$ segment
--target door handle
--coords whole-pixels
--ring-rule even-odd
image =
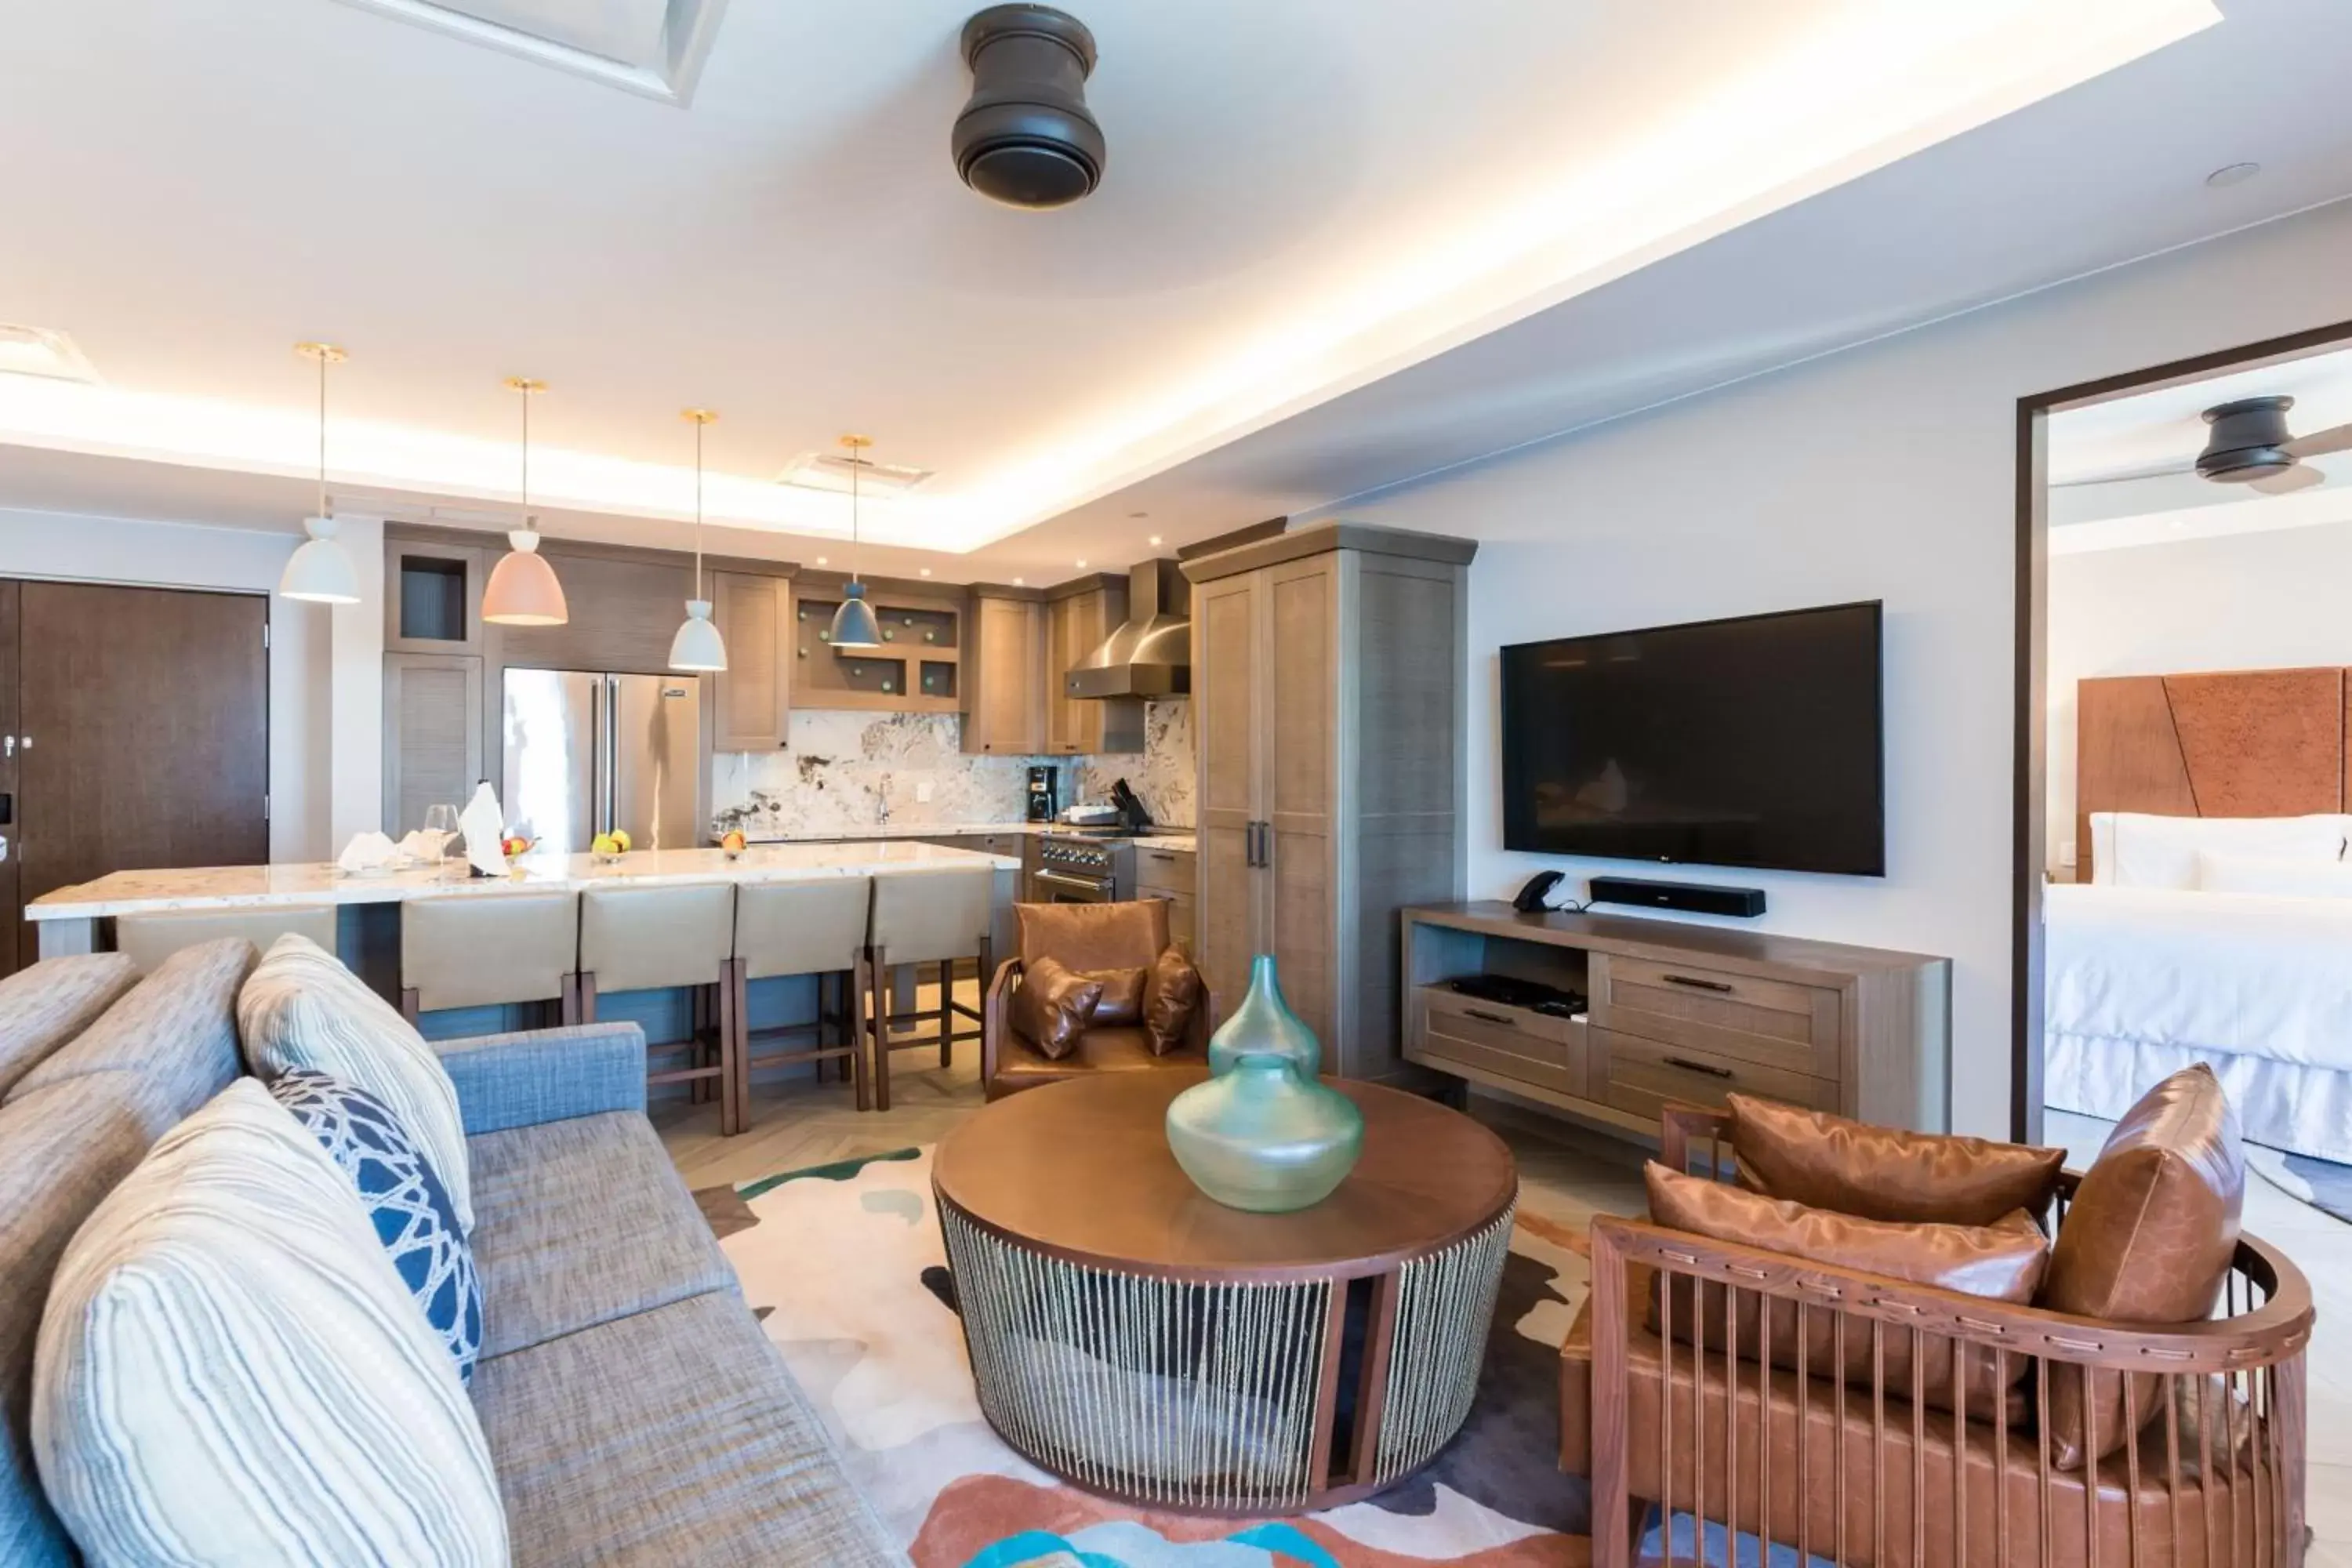
[[[1731,984],[1672,973],[1664,973],[1660,977],[1667,984],[1687,988],[1699,989],[1720,994],[1730,994],[1736,989]]]
[[[1507,1016],[1475,1008],[1465,1008],[1465,1013],[1467,1016],[1498,1026],[1514,1028],[1518,1027],[1517,1020]]]

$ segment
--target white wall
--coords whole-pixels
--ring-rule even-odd
[[[269,715],[272,860],[314,860],[331,855],[335,823],[334,710],[338,630],[362,644],[373,638],[373,657],[362,646],[346,654],[345,662],[361,677],[373,670],[377,690],[373,716],[363,726],[375,770],[355,806],[371,819],[381,814],[381,603],[330,609],[270,597]],[[0,510],[0,576],[48,578],[270,594],[299,536],[286,532]],[[363,568],[370,547],[363,538],[352,546]],[[357,617],[360,626],[331,628],[330,613],[340,622]],[[373,548],[374,574],[381,579],[381,539]]]
[[[2076,719],[2075,682],[2091,677],[2352,664],[2352,614],[2347,614],[2347,592],[2352,592],[2352,521],[2053,557],[2049,580],[2048,788],[2044,857],[2051,867],[2071,866],[2074,824]]]
[[[1498,645],[1550,637],[1871,597],[1886,601],[1887,876],[1884,880],[1692,869],[1691,878],[1768,888],[1767,929],[1947,955],[1955,961],[1953,1105],[1961,1130],[2004,1137],[2008,1131],[2015,405],[2021,396],[2352,317],[2352,205],[2341,205],[2097,277],[1570,437],[1345,510],[1353,520],[1470,535],[1486,542],[1472,570],[1471,889],[1478,896],[1501,895],[1546,865],[1588,875],[1601,866],[1501,849],[1496,718]]]

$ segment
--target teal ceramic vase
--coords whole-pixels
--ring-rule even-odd
[[[1362,1114],[1351,1100],[1302,1072],[1283,1055],[1244,1052],[1225,1070],[1183,1091],[1170,1103],[1164,1124],[1172,1153],[1189,1178],[1211,1199],[1233,1208],[1259,1213],[1289,1213],[1322,1202],[1347,1176],[1360,1156],[1364,1130]]]
[[[1273,955],[1260,952],[1254,960],[1249,990],[1236,1010],[1212,1036],[1208,1051],[1211,1072],[1219,1077],[1230,1072],[1243,1055],[1277,1056],[1294,1064],[1302,1078],[1311,1082],[1319,1070],[1319,1043],[1311,1029],[1289,1009],[1281,993]]]

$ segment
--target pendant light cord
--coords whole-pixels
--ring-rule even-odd
[[[524,389],[521,395],[522,410],[522,429],[520,468],[521,521],[524,530],[530,531],[532,526],[529,507],[530,407],[532,396],[528,389]]]
[[[858,570],[861,563],[859,523],[859,483],[862,460],[858,450],[853,449],[850,455],[852,468],[853,521],[852,584],[859,581]]]
[[[698,418],[696,422],[695,580],[695,599],[702,600],[703,509],[703,451],[704,422]]]
[[[323,521],[328,516],[326,486],[327,457],[327,355],[322,352],[318,357],[319,381],[318,405],[319,410],[318,462],[318,516]]]

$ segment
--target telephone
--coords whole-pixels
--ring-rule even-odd
[[[1563,879],[1563,872],[1547,869],[1533,876],[1522,887],[1513,900],[1515,909],[1521,912],[1534,913],[1546,911],[1547,900],[1551,891]]]

